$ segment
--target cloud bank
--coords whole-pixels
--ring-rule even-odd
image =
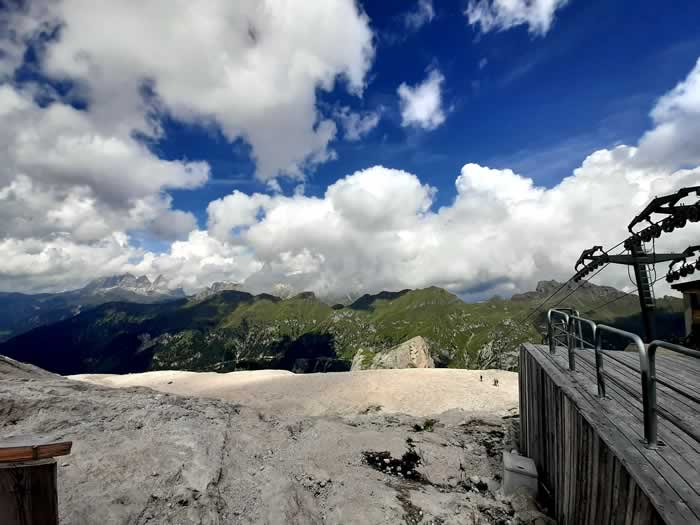
[[[245,281],[251,288],[273,290],[279,283],[337,298],[362,292],[439,285],[470,298],[528,290],[538,279],[569,278],[580,251],[595,244],[612,246],[626,236],[625,224],[654,196],[700,182],[700,136],[697,125],[700,108],[700,61],[684,80],[658,100],[651,112],[652,125],[635,146],[624,145],[591,153],[570,176],[548,189],[510,170],[498,170],[468,162],[455,174],[453,201],[437,208],[435,189],[425,182],[431,174],[416,174],[373,163],[334,182],[319,196],[235,192],[209,203],[205,222],[198,226],[193,215],[174,207],[169,191],[199,188],[211,176],[206,162],[161,159],[144,145],[143,136],[156,139],[163,134],[158,118],[165,113],[180,121],[216,125],[230,141],[241,137],[252,145],[259,179],[271,182],[282,173],[302,179],[305,171],[332,155],[329,142],[338,132],[335,122],[320,115],[315,93],[341,83],[352,97],[361,95],[374,50],[368,20],[352,1],[302,3],[292,25],[286,2],[184,2],[174,9],[171,2],[152,2],[126,7],[111,2],[98,13],[92,2],[32,2],[32,12],[14,13],[19,30],[3,43],[0,98],[0,289],[22,291],[58,290],[82,286],[88,279],[127,271],[164,276],[191,292],[218,280]],[[434,130],[446,120],[442,102],[443,74],[433,69],[421,84],[398,87],[403,126]],[[38,68],[52,79],[69,81],[73,89],[64,98],[32,83],[19,86],[7,80],[32,38],[61,23],[57,36],[40,46]],[[349,141],[375,128],[378,115],[342,107],[333,116]],[[682,249],[698,236],[698,224],[661,238],[658,249]],[[524,6],[549,6],[524,24],[544,32],[561,2],[529,2]],[[621,287],[629,285],[625,271],[605,270],[598,281]],[[498,19],[502,2],[469,4],[490,6]],[[163,250],[149,249],[144,237],[163,243]],[[517,21],[526,16],[516,9],[508,20]],[[70,104],[73,98],[87,104],[80,110]]]

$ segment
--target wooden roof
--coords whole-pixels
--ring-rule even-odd
[[[690,281],[671,285],[672,288],[681,292],[700,292],[700,280]]]
[[[48,438],[44,438],[36,436],[16,436],[14,437],[0,439],[0,463],[9,462],[17,462],[51,458],[70,454],[72,446],[72,441],[59,441]]]

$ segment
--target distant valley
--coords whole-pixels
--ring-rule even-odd
[[[121,373],[165,369],[228,371],[246,369],[279,368],[300,372],[348,370],[355,354],[362,349],[370,362],[373,355],[420,335],[428,345],[436,367],[517,369],[517,346],[524,341],[540,341],[544,327],[544,310],[524,322],[526,314],[560,285],[554,281],[540,282],[536,290],[506,300],[497,298],[481,303],[466,303],[449,292],[438,287],[365,295],[348,305],[328,305],[309,292],[284,299],[268,294],[250,295],[230,283],[217,284],[197,296],[186,298],[181,290],[171,291],[144,278],[123,275],[76,291],[52,296],[21,296],[24,307],[0,312],[5,327],[37,326],[0,344],[0,353],[61,374],[86,373]],[[565,305],[575,307],[588,317],[640,332],[637,297],[611,288],[586,284],[568,298]],[[668,297],[659,300],[659,336],[677,335],[682,329],[682,300]],[[597,311],[592,308],[615,300]]]

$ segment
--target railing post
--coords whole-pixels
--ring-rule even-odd
[[[555,354],[555,346],[553,329],[552,322],[552,310],[550,309],[547,313],[547,321],[548,341],[550,354]]]
[[[606,398],[606,392],[604,372],[603,358],[601,350],[602,342],[602,332],[600,329],[605,325],[601,325],[596,332],[595,339],[595,356],[596,376],[598,396],[602,398]]]
[[[576,338],[572,333],[574,329],[574,325],[576,324],[575,317],[570,317],[569,322],[567,328],[567,347],[568,355],[569,371],[575,371],[576,367],[575,360]]]
[[[645,443],[648,448],[656,448],[657,444],[657,424],[656,391],[655,356],[657,344],[653,341],[648,349],[642,344],[639,348],[640,363],[644,417],[644,429]]]
[[[549,344],[549,348],[550,354],[555,354],[556,345],[555,328],[553,324],[552,315],[557,314],[563,317],[564,332],[567,336],[567,348],[569,344],[568,324],[569,326],[569,315],[559,310],[554,309],[550,309],[547,313],[547,325]]]
[[[649,345],[649,347],[640,352],[640,367],[642,371],[642,384],[645,406],[645,440],[649,448],[655,448],[662,444],[658,439],[658,435],[656,387],[657,380],[656,375],[655,364],[656,352],[658,348],[664,348],[691,357],[700,358],[700,352],[689,349],[682,346],[658,340],[654,340]]]
[[[602,333],[605,331],[625,337],[633,341],[637,349],[640,360],[641,379],[643,410],[644,434],[646,443],[648,448],[655,448],[657,443],[657,429],[655,373],[655,365],[650,358],[644,343],[638,335],[605,325],[598,325],[596,337],[596,363],[598,363],[598,355],[601,355]]]
[[[597,330],[596,325],[593,321],[580,317],[577,315],[572,315],[569,319],[568,328],[567,326],[568,338],[569,369],[573,371],[575,370],[575,352],[578,347],[577,341],[580,341],[581,348],[584,348],[584,343],[582,325],[583,323],[587,323],[591,328],[592,332],[592,340],[595,342]]]

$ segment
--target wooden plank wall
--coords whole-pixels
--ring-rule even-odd
[[[640,488],[622,463],[598,435],[575,404],[545,371],[524,345],[520,351],[520,399],[521,429],[520,444],[522,452],[533,459],[537,467],[540,481],[552,497],[555,518],[559,524],[651,524],[664,523],[647,496]]]

